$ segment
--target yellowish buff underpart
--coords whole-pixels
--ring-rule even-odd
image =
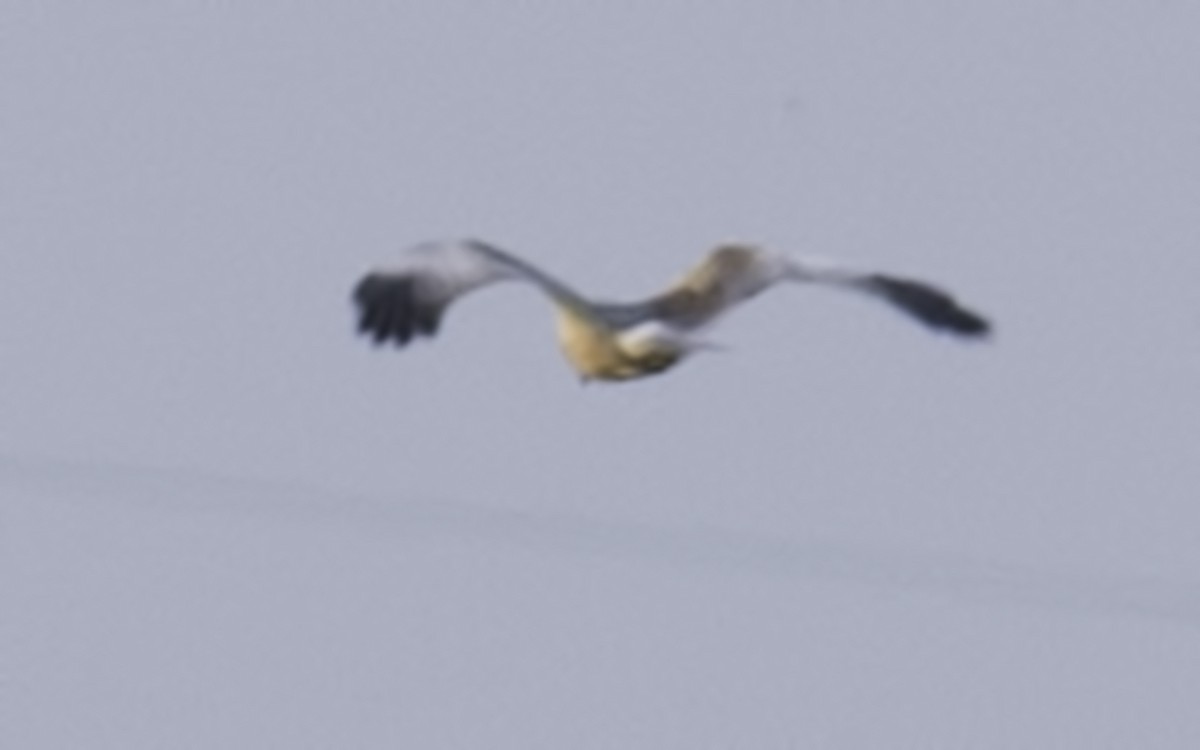
[[[649,344],[631,350],[622,348],[616,333],[608,327],[573,310],[559,306],[557,318],[557,331],[560,345],[569,363],[584,379],[607,380],[626,380],[661,372],[678,362],[683,353],[676,348]]]

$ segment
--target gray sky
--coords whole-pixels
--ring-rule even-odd
[[[796,3],[411,2],[389,4],[5,3],[0,18],[0,312],[4,325],[0,479],[7,747],[241,747],[1191,747],[1200,743],[1200,597],[1197,298],[1200,174],[1200,6],[1182,2]],[[933,336],[877,305],[821,290],[778,290],[740,311],[717,333],[732,351],[696,358],[662,379],[582,389],[560,360],[544,301],[521,287],[497,289],[454,308],[436,345],[380,354],[354,338],[347,293],[360,273],[419,239],[466,234],[510,246],[598,296],[631,298],[659,288],[720,240],[745,239],[936,280],[997,319],[996,342],[975,347]]]

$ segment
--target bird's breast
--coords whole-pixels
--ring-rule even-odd
[[[627,380],[664,372],[679,362],[684,353],[680,348],[642,337],[630,342],[623,341],[621,331],[615,331],[604,324],[569,310],[560,310],[558,318],[558,333],[560,344],[567,359],[577,372],[586,379],[607,380]]]
[[[557,318],[557,331],[560,345],[568,362],[582,376],[589,379],[610,380],[628,379],[639,374],[635,365],[620,349],[614,332],[603,324],[589,319],[572,310],[560,309]]]

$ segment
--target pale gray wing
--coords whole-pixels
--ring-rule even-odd
[[[681,331],[695,330],[709,325],[734,306],[756,295],[787,276],[788,266],[785,257],[752,246],[724,245],[715,249],[700,263],[664,292],[645,301],[626,305],[605,304],[601,306],[601,314],[625,325],[634,325],[655,319]]]
[[[727,245],[718,248],[667,291],[644,301],[626,305],[600,304],[597,311],[615,326],[626,327],[653,320],[660,321],[680,330],[692,330],[709,325],[734,306],[755,296],[779,281],[814,283],[866,293],[887,302],[930,328],[970,337],[988,335],[991,325],[983,316],[963,306],[949,293],[927,282],[880,273],[860,271],[838,263],[815,258],[793,258],[751,246]]]
[[[469,293],[497,282],[509,280],[525,281],[538,287],[559,304],[594,315],[586,300],[562,283],[518,257],[483,242],[468,239],[422,243],[408,250],[397,265],[368,272],[353,289],[353,300],[358,310],[358,330],[378,344],[392,342],[401,347],[416,337],[435,335],[446,310],[454,301]]]

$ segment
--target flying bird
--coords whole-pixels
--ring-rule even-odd
[[[558,340],[567,360],[582,380],[624,381],[663,372],[695,352],[719,347],[707,340],[702,333],[727,311],[781,281],[812,283],[855,291],[883,300],[933,330],[965,337],[987,337],[991,325],[983,316],[964,307],[950,294],[926,282],[879,273],[857,270],[835,262],[809,257],[792,257],[753,245],[729,244],[718,246],[697,266],[664,291],[640,302],[615,303],[592,300],[522,258],[477,239],[424,242],[409,249],[397,264],[370,271],[357,283],[352,296],[357,307],[359,331],[377,344],[392,343],[402,348],[416,338],[436,335],[446,309],[461,296],[500,281],[521,281],[540,289],[556,308]]]

